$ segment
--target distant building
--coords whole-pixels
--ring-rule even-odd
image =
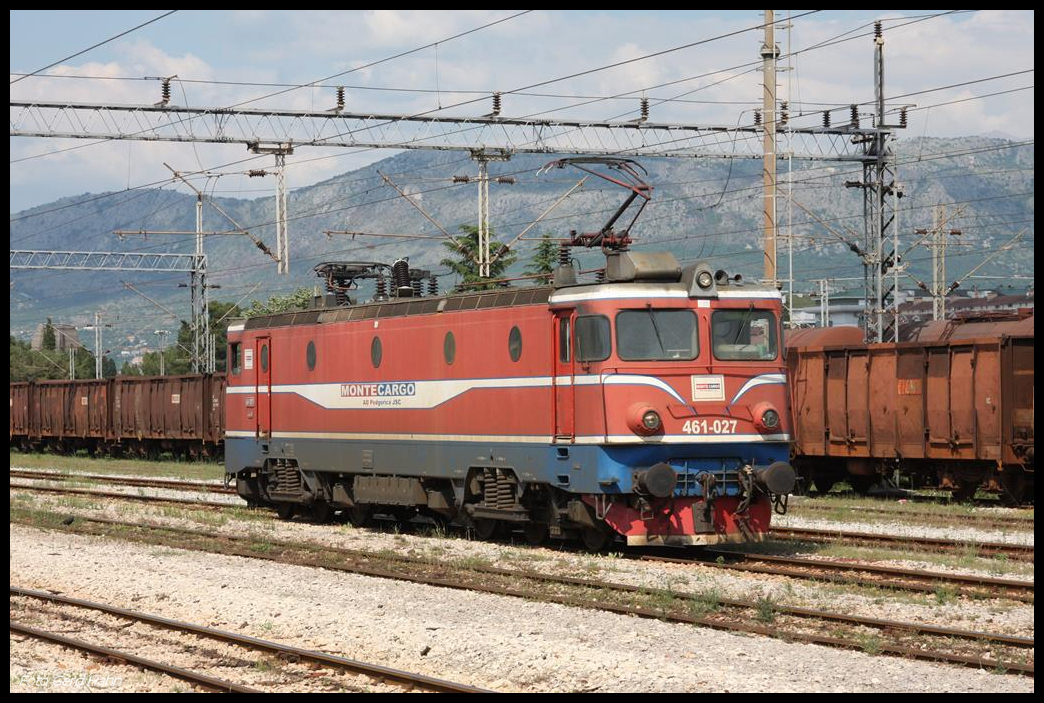
[[[76,328],[72,325],[58,324],[52,324],[55,335],[56,350],[62,351],[71,348],[78,348],[80,345]],[[46,323],[40,323],[37,328],[31,339],[31,349],[35,351],[39,351],[43,350],[43,341],[46,329]]]

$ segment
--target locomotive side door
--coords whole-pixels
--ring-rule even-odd
[[[575,368],[574,351],[572,347],[574,316],[574,309],[556,311],[554,321],[554,354],[552,386],[553,390],[554,442],[575,441]]]
[[[256,435],[260,438],[270,438],[272,429],[271,373],[271,341],[269,336],[260,336],[255,339],[253,361],[256,369],[255,378],[255,390],[257,402],[256,417]]]

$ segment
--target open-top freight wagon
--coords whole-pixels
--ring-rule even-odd
[[[967,319],[930,323],[907,330],[901,343],[864,344],[859,328],[841,327],[800,330],[787,335],[786,348],[795,425],[794,465],[800,476],[823,492],[843,479],[861,492],[898,469],[923,484],[952,490],[955,498],[968,499],[980,488],[998,493],[1006,503],[1016,504],[1032,498],[1034,466],[1033,316],[1015,316],[1009,319]]]
[[[166,451],[185,458],[217,457],[221,455],[224,439],[225,374],[146,377],[128,376],[99,380],[51,380],[10,384],[10,443],[12,447],[27,450],[43,448],[58,452],[85,450],[91,454],[101,453],[116,456],[155,457]]]

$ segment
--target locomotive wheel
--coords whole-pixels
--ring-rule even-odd
[[[529,522],[523,528],[523,534],[527,543],[533,546],[537,546],[546,541],[549,535],[549,530],[547,525],[541,523]]]
[[[292,519],[296,511],[296,506],[291,503],[278,503],[276,506],[277,515],[282,520],[288,520]]]
[[[343,511],[348,521],[353,527],[362,528],[371,524],[372,520],[372,512],[369,506],[363,505],[356,505]]]
[[[598,553],[606,551],[612,543],[615,534],[604,528],[598,527],[585,527],[581,533],[581,540],[586,550],[594,553]]]
[[[499,539],[503,537],[506,531],[505,526],[501,521],[488,519],[476,519],[474,522],[474,529],[476,537],[481,540],[486,541]]]
[[[877,481],[877,475],[849,475],[847,480],[857,494],[862,495],[866,495],[870,489]]]
[[[317,503],[312,506],[310,510],[310,516],[312,521],[319,523],[325,523],[330,521],[333,516],[333,509],[329,504],[324,502],[325,503]]]

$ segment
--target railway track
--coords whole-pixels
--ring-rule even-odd
[[[953,590],[955,595],[979,598],[1002,598],[1030,603],[1034,602],[1034,584],[1026,581],[915,570],[892,567],[798,558],[738,551],[709,550],[697,555],[678,550],[663,550],[658,554],[650,554],[648,550],[624,552],[627,556],[648,561],[699,565],[704,567],[809,580],[923,593],[938,593],[940,588]],[[57,487],[11,484],[11,488],[52,493],[80,495],[228,510],[240,507],[230,504],[198,501],[189,499],[168,498]]]
[[[246,506],[240,504],[200,500],[188,498],[169,497],[105,491],[14,483],[10,483],[10,488],[24,491],[118,499],[139,502],[177,505],[198,508],[227,510],[236,509],[241,509]]]
[[[976,515],[972,514],[948,515],[869,506],[826,505],[803,501],[799,503],[791,502],[787,514],[799,515],[804,512],[835,513],[844,513],[846,517],[857,517],[862,514],[887,516],[899,519],[906,518],[919,522],[951,525],[972,523],[978,525],[1006,528],[1013,528],[1032,531],[1034,527],[1034,518],[1000,515]]]
[[[322,667],[363,675],[380,681],[428,691],[446,693],[493,693],[482,689],[446,680],[275,642],[236,633],[81,599],[67,597],[31,589],[11,586],[9,596],[103,613],[131,622],[144,623],[153,627],[189,634],[200,638],[232,644],[246,649],[273,654],[293,663],[305,662]],[[238,692],[262,692],[254,689],[157,662],[150,662],[133,655],[67,638],[31,628],[11,621],[11,630],[30,636],[125,661],[130,663],[196,683],[208,689]]]
[[[851,545],[865,545],[879,547],[909,549],[924,551],[962,552],[973,549],[979,556],[996,556],[1003,555],[1007,558],[1030,562],[1034,561],[1034,546],[1002,542],[979,542],[952,540],[933,538],[920,538],[882,534],[805,528],[780,527],[772,526],[768,535],[774,539],[811,542],[840,542]]]
[[[952,589],[954,595],[978,598],[1001,598],[1030,603],[1034,603],[1034,584],[1027,581],[906,569],[893,567],[760,554],[739,551],[709,550],[700,556],[671,556],[664,554],[642,554],[637,556],[642,560],[684,564],[698,564],[705,567],[818,581],[924,593],[941,593],[940,589]],[[721,556],[725,561],[715,561],[715,556]]]
[[[81,532],[199,551],[329,569],[380,578],[557,603],[576,607],[665,620],[842,648],[950,663],[1032,676],[1032,639],[1009,635],[963,630],[920,623],[884,620],[758,601],[746,601],[623,584],[487,566],[455,565],[436,560],[266,539],[261,550],[255,538],[229,536],[208,531],[94,518],[79,518],[73,527]]]
[[[115,476],[100,474],[63,473],[20,469],[10,469],[9,477],[60,482],[83,482],[113,484],[123,486],[159,488],[188,491],[196,491],[220,494],[236,494],[236,489],[219,484],[201,481]]]

